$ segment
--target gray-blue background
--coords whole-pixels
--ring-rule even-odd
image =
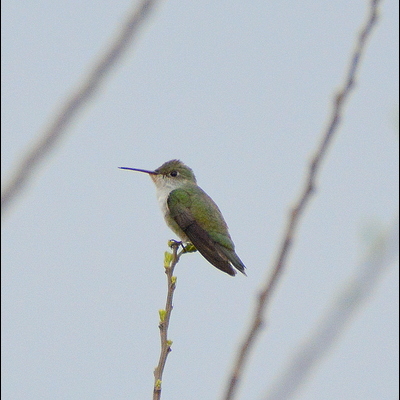
[[[200,184],[217,202],[228,222],[238,253],[248,267],[248,279],[240,275],[233,279],[209,265],[198,253],[183,257],[176,270],[178,281],[170,330],[173,345],[164,376],[163,399],[214,399],[221,395],[234,353],[252,312],[256,291],[269,272],[289,211],[303,182],[306,166],[329,115],[333,93],[342,82],[356,35],[366,15],[367,1],[189,2],[164,1],[96,99],[75,121],[66,140],[48,160],[3,223],[2,393],[4,399],[151,399],[153,372],[159,353],[158,310],[163,307],[166,287],[162,264],[167,240],[174,237],[162,220],[151,180],[146,176],[116,169],[123,166],[154,169],[171,158],[179,158],[193,168]],[[347,107],[341,128],[322,170],[318,190],[303,221],[294,250],[268,315],[268,326],[251,359],[241,391],[242,399],[258,399],[282,368],[290,354],[307,335],[362,258],[370,236],[395,217],[398,200],[398,4],[393,0],[384,2],[380,19],[362,63],[357,87]],[[7,176],[31,139],[44,129],[52,114],[110,40],[130,6],[130,1],[2,1],[2,177]],[[390,400],[397,395],[398,271],[393,267],[327,360],[321,364],[297,399],[306,400],[368,399]]]

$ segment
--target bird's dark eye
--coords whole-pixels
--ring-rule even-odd
[[[174,171],[176,170],[172,171],[171,170],[170,176],[174,177],[178,176],[178,171]]]

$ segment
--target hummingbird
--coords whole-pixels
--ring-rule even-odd
[[[245,266],[236,253],[234,244],[228,231],[228,227],[217,205],[197,184],[196,178],[192,170],[181,161],[174,159],[166,162],[154,171],[127,167],[118,167],[122,169],[147,173],[155,183],[158,201],[167,225],[184,243],[192,243],[207,261],[220,270],[232,276],[236,274],[235,268],[246,276]]]

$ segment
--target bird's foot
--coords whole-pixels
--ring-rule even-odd
[[[182,241],[178,241],[173,239],[171,239],[168,241],[168,245],[171,249],[176,248],[178,249],[181,245],[184,249],[184,246]]]
[[[184,253],[188,253],[197,251],[197,250],[194,245],[190,242],[186,243],[186,245],[185,246],[184,242],[172,239],[168,241],[168,246],[171,248],[177,248],[181,246]]]

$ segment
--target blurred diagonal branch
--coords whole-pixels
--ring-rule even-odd
[[[383,275],[391,266],[399,252],[399,222],[397,217],[395,222],[385,233],[380,235],[371,245],[366,257],[359,267],[356,273],[343,288],[325,315],[319,326],[314,329],[312,335],[299,349],[290,361],[281,376],[275,382],[264,400],[276,400],[289,399],[306,379],[309,375],[312,369],[326,354],[362,305],[373,293]]]
[[[33,176],[40,163],[50,152],[65,133],[68,126],[76,115],[91,98],[104,82],[106,77],[121,58],[137,35],[143,23],[149,16],[153,7],[158,2],[155,0],[144,0],[132,10],[117,36],[107,49],[83,82],[66,100],[50,123],[48,128],[39,136],[35,143],[26,153],[20,161],[2,192],[1,199],[1,205],[2,215],[15,200]]]
[[[287,258],[293,245],[294,237],[301,217],[315,190],[317,175],[320,171],[321,165],[338,127],[343,114],[343,109],[353,88],[360,63],[361,58],[365,50],[366,45],[377,19],[379,0],[371,0],[369,8],[369,14],[358,37],[356,45],[351,57],[349,68],[342,87],[334,99],[332,113],[327,128],[323,131],[321,140],[308,168],[308,175],[299,198],[290,214],[286,229],[278,253],[276,261],[273,263],[272,272],[260,291],[252,320],[244,339],[238,351],[229,379],[226,391],[223,397],[226,400],[232,400],[236,395],[238,384],[242,376],[246,362],[264,323],[265,313],[274,290],[285,267]]]

